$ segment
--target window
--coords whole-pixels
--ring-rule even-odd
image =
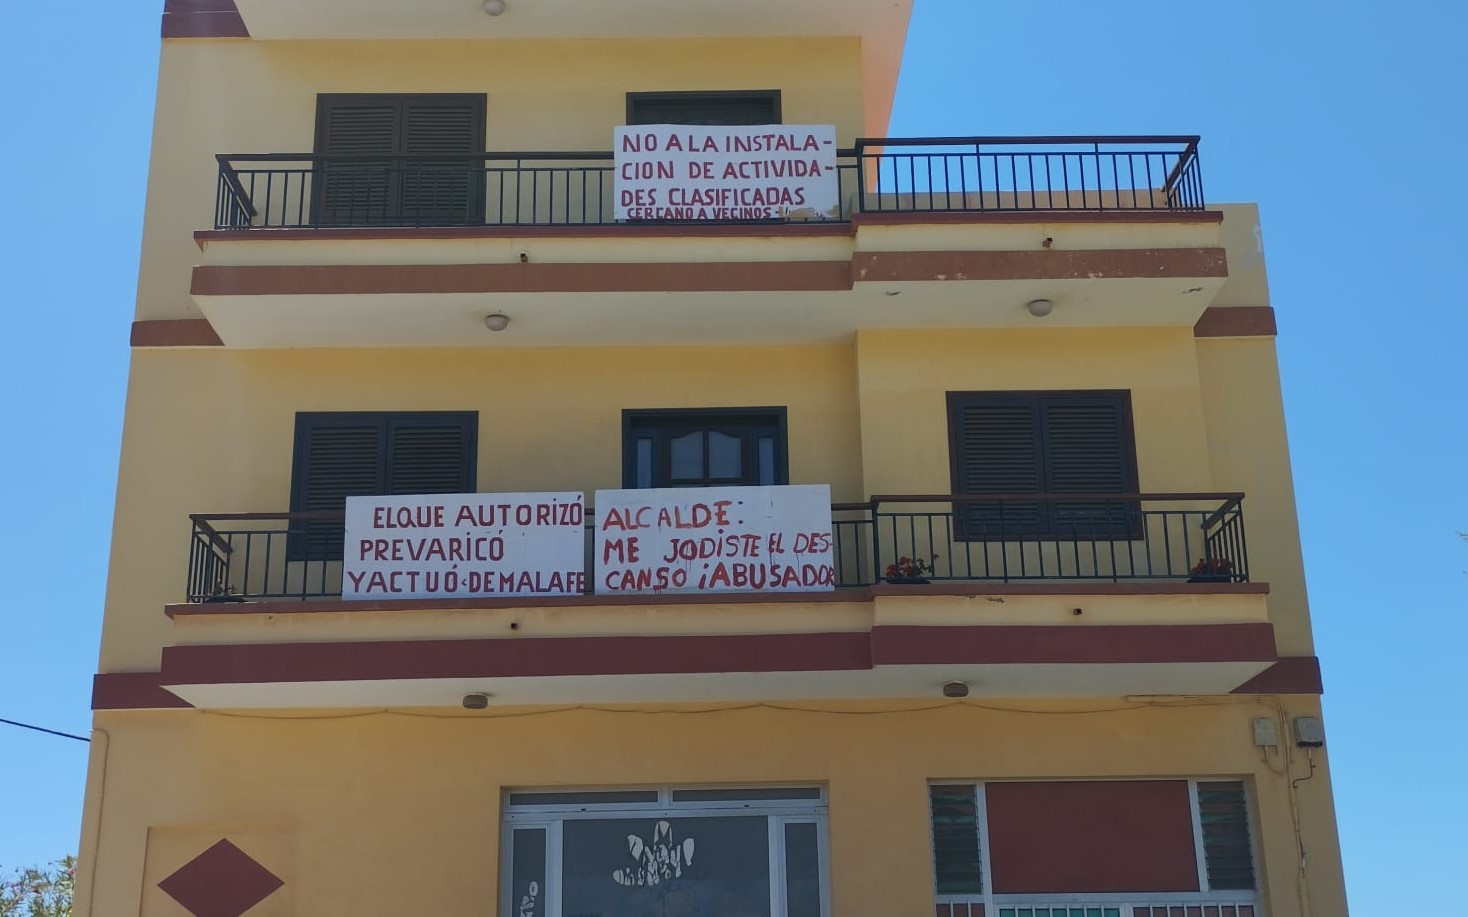
[[[771,485],[788,483],[785,408],[726,408],[694,410],[637,410],[624,412],[624,487],[633,488],[697,487],[741,485]]]
[[[484,171],[481,156],[485,151],[486,96],[471,94],[396,95],[392,94],[319,94],[315,148],[319,158],[313,191],[313,221],[318,225],[461,225],[482,222],[484,206]],[[452,158],[452,154],[474,154],[464,159]]]
[[[1135,494],[1138,486],[1129,391],[1095,391],[1091,392],[953,392],[948,395],[952,484],[954,494],[994,495]],[[1049,537],[1085,540],[1139,537],[1141,525],[1136,501],[1006,500],[959,504],[955,511],[955,536],[962,540],[981,541]]]
[[[504,821],[506,858],[501,913],[521,917],[642,917],[649,914],[737,914],[752,917],[825,917],[827,908],[825,796],[819,787],[741,788],[726,789],[564,792],[514,792],[507,794]]]
[[[297,413],[291,497],[291,512],[343,511],[347,496],[474,492],[476,488],[477,414],[451,412],[387,413],[355,412],[347,413]],[[340,560],[343,531],[339,520],[294,527],[287,551],[291,560]]]
[[[1067,906],[1097,917],[1130,917],[1135,914],[1196,912],[1226,917],[1255,917],[1257,894],[1246,790],[1242,781],[1161,780],[1147,781],[1001,782],[929,786],[936,890],[940,917],[969,917],[980,912],[999,916],[1067,917]]]
[[[782,123],[780,91],[776,90],[754,91],[684,92],[644,92],[627,94],[627,125],[667,124],[710,125],[754,125]]]

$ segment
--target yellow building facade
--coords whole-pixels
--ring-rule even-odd
[[[1206,203],[1194,137],[1030,138],[885,136],[911,3],[540,2],[168,0],[78,883],[79,915],[146,917],[388,915],[831,917],[1318,917],[1347,913],[1258,220],[1252,205]],[[344,595],[344,507],[351,496],[584,494],[585,588],[561,595]],[[746,487],[783,495],[789,484],[829,487],[832,587],[621,593],[610,584],[596,492]],[[626,165],[612,138],[619,125],[669,125],[687,135],[772,135],[774,125],[834,128],[833,210],[756,219],[618,219]]]

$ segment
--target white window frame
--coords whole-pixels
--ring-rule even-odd
[[[983,894],[935,894],[935,904],[983,904],[986,916],[998,917],[1000,908],[1091,907],[1121,908],[1122,917],[1130,917],[1129,906],[1194,905],[1251,905],[1257,917],[1264,917],[1258,842],[1253,811],[1254,795],[1248,778],[1229,776],[1199,778],[1160,777],[1144,778],[1063,778],[1029,781],[1001,780],[996,783],[1101,782],[1171,781],[1183,779],[1187,781],[1199,892],[1108,893],[998,894],[994,893],[985,781],[932,779],[928,786],[972,786],[974,790]],[[1255,888],[1251,891],[1212,889],[1208,879],[1197,784],[1237,780],[1243,784]],[[936,857],[930,842],[930,856]],[[936,861],[930,874],[936,875]]]
[[[515,830],[542,829],[546,830],[545,883],[540,917],[561,917],[563,826],[566,821],[635,818],[691,818],[727,816],[732,814],[765,815],[768,838],[770,907],[773,917],[786,917],[786,824],[813,824],[816,828],[818,868],[821,896],[821,917],[831,917],[827,789],[823,786],[809,784],[774,785],[671,786],[659,787],[521,788],[504,791],[502,798],[499,912],[506,917],[518,917],[518,905],[513,899],[513,835]],[[518,793],[567,794],[591,792],[650,792],[657,791],[657,801],[630,803],[567,803],[511,804],[511,796]],[[816,791],[810,799],[768,799],[673,801],[672,794],[677,791],[745,791],[796,789]]]

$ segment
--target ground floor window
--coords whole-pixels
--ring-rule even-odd
[[[511,792],[506,795],[502,914],[520,917],[695,917],[827,917],[826,844],[826,802],[820,787],[740,787],[621,790]]]
[[[1247,790],[1242,780],[1043,781],[934,784],[929,787],[938,917],[1150,917],[1171,914],[1205,917],[1256,917],[1257,884]]]

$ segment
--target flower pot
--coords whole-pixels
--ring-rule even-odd
[[[1188,583],[1228,583],[1233,581],[1232,574],[1226,573],[1206,573],[1189,575]]]
[[[886,580],[889,584],[900,585],[918,585],[929,584],[930,580],[924,577],[912,576],[898,576],[894,577],[887,577]]]

